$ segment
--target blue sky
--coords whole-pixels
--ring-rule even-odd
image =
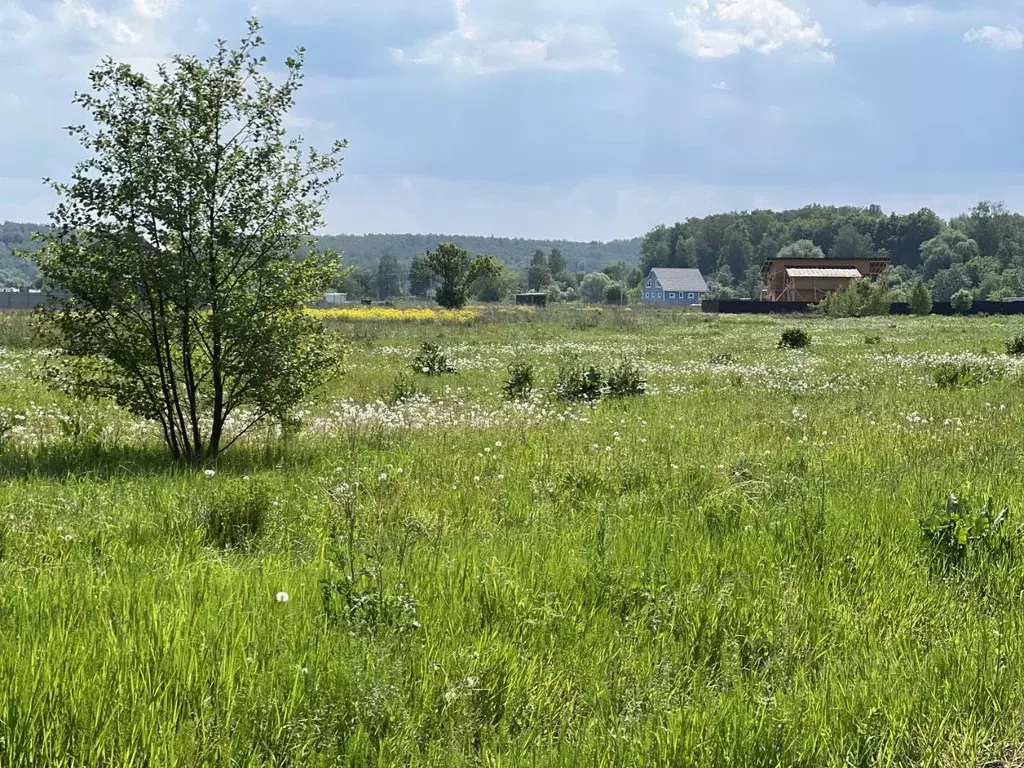
[[[148,71],[175,52],[207,54],[218,36],[236,41],[253,11],[263,20],[272,65],[299,44],[308,47],[307,80],[290,125],[314,144],[347,137],[346,176],[334,192],[327,214],[329,232],[436,232],[592,240],[637,236],[657,224],[734,208],[798,206],[810,202],[870,204],[903,211],[929,205],[947,217],[987,198],[1024,211],[1024,2],[1015,0],[454,0],[219,0],[0,0],[0,219],[41,220],[54,203],[40,177],[64,178],[79,152],[60,127],[82,119],[70,102],[91,67],[107,53]]]

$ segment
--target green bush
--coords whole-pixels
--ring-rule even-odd
[[[917,282],[912,291],[909,301],[909,307],[912,314],[919,316],[926,316],[932,314],[933,305],[931,293],[924,282]]]
[[[534,389],[534,368],[530,363],[518,361],[508,365],[508,378],[502,388],[506,399],[510,401],[519,401],[527,399]]]
[[[562,366],[559,371],[554,389],[554,394],[557,399],[564,402],[595,402],[601,399],[605,392],[605,381],[601,370],[593,365],[585,366],[576,359]]]
[[[984,384],[994,379],[1001,378],[1004,374],[1004,369],[991,364],[974,365],[967,363],[943,363],[935,369],[933,376],[936,386],[941,389],[957,389],[973,387]]]
[[[961,315],[969,314],[973,306],[974,298],[972,293],[966,289],[962,289],[954,293],[951,299],[951,305],[954,313]]]
[[[803,348],[809,345],[811,338],[807,332],[801,329],[792,328],[783,331],[778,346],[779,349],[798,349]]]
[[[951,493],[944,505],[919,522],[924,539],[931,546],[933,555],[944,570],[962,566],[973,550],[990,556],[1004,554],[1013,546],[1005,531],[1005,524],[1009,516],[1009,508],[1004,505],[997,513],[991,497],[979,510],[971,510],[969,504]]]
[[[844,289],[828,296],[818,305],[818,310],[831,317],[855,317],[889,315],[893,294],[883,281],[875,281],[869,278],[862,278],[853,281]]]
[[[414,357],[411,367],[414,372],[429,376],[435,376],[456,373],[456,369],[450,362],[447,355],[437,344],[426,342],[421,345],[420,351]]]
[[[618,398],[641,396],[646,393],[646,381],[642,376],[638,368],[628,360],[623,360],[610,371],[605,383],[605,389],[609,397]]]
[[[1024,335],[1018,335],[1013,339],[1006,343],[1006,350],[1008,355],[1019,356],[1024,355]]]

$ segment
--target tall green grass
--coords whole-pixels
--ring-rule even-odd
[[[0,457],[0,766],[524,765],[967,766],[1013,759],[1024,743],[1024,563],[1011,553],[998,559],[968,558],[958,570],[940,570],[917,522],[951,493],[1011,505],[1008,535],[1019,542],[1024,492],[1024,393],[1011,360],[1005,376],[969,388],[937,389],[930,355],[996,352],[1021,329],[977,319],[805,321],[813,341],[805,351],[775,348],[785,322],[637,312],[628,324],[606,318],[589,327],[570,314],[462,329],[402,328],[352,343],[345,374],[310,405],[306,423],[328,416],[339,397],[366,403],[385,396],[424,340],[453,351],[460,374],[421,381],[432,397],[484,409],[500,408],[507,364],[520,358],[536,365],[539,389],[549,392],[564,352],[604,366],[629,354],[651,383],[648,396],[569,410],[551,403],[538,419],[450,429],[395,430],[371,425],[321,436],[262,437],[226,455],[212,477],[168,465],[152,440],[88,439],[68,434],[11,444]],[[0,400],[47,397],[20,364],[0,376]],[[233,516],[232,494],[243,520],[259,520],[259,534],[237,547],[214,535]]]

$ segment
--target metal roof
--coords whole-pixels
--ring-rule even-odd
[[[651,272],[663,289],[669,291],[703,293],[708,291],[708,286],[700,271],[696,269],[664,268],[653,268]]]
[[[792,267],[786,269],[787,276],[794,278],[859,278],[863,276],[857,268],[798,268]]]

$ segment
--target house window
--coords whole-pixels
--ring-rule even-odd
[[[688,300],[695,300],[695,298],[696,298],[694,293],[688,293]]]
[[[649,288],[653,286],[653,280],[651,279],[650,278],[647,282],[647,287],[649,287]]]
[[[668,298],[671,299],[675,299],[676,297],[674,292],[670,292],[668,295]]]

